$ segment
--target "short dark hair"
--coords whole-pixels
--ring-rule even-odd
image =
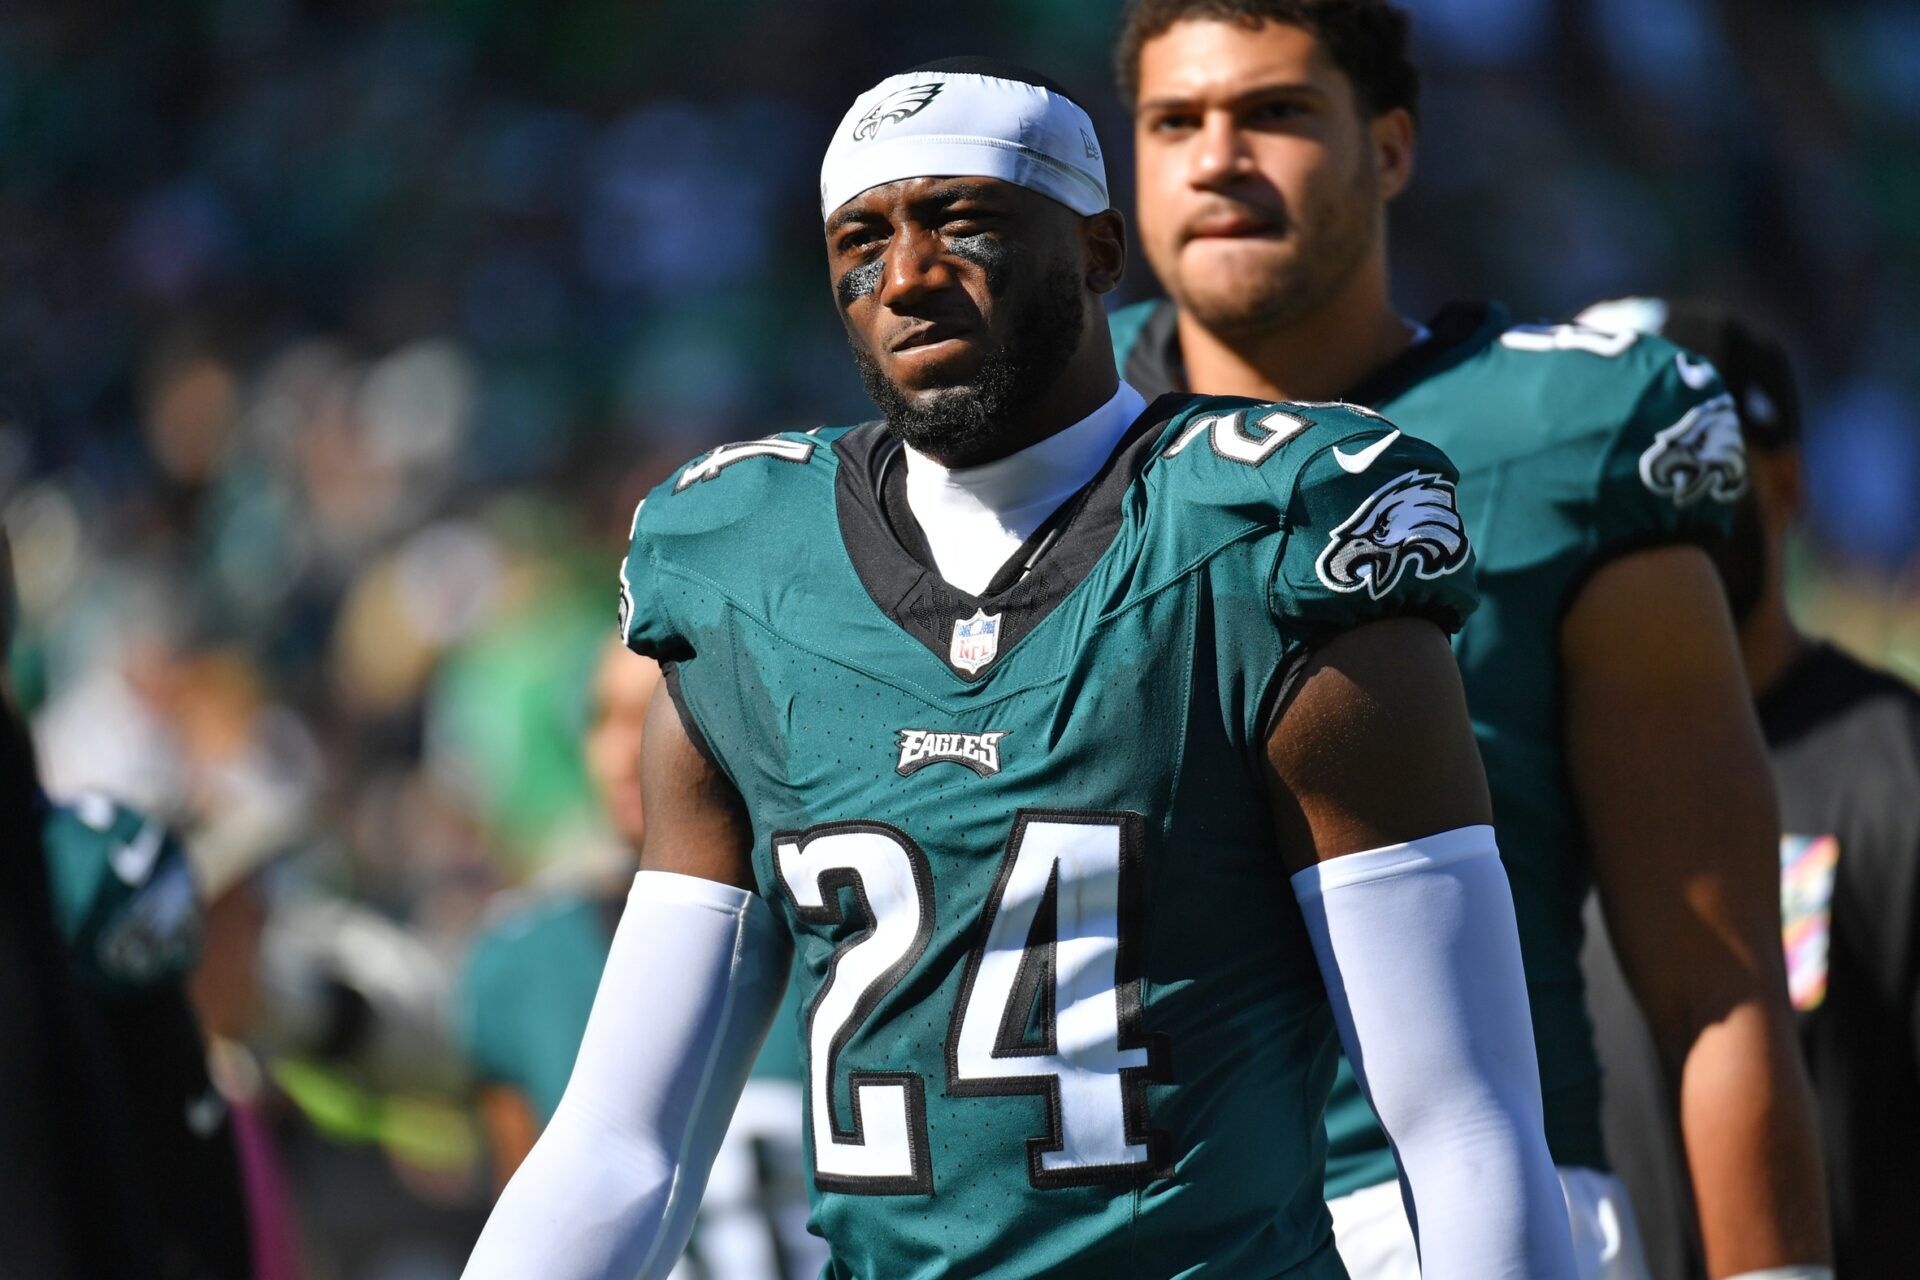
[[[1067,89],[1048,77],[1023,65],[996,58],[981,56],[957,56],[923,63],[909,69],[904,74],[926,73],[969,74],[1028,84],[1043,89],[1087,110]]]
[[[1386,0],[1130,0],[1115,55],[1115,71],[1121,97],[1130,110],[1138,103],[1140,55],[1145,44],[1181,21],[1220,21],[1254,29],[1270,21],[1298,27],[1314,35],[1354,86],[1360,107],[1369,118],[1400,107],[1416,115],[1420,76],[1409,54],[1410,15]]]

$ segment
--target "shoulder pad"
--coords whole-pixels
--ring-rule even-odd
[[[789,470],[809,466],[831,452],[831,440],[810,432],[789,432],[717,446],[686,463],[648,497],[654,504],[653,528],[660,531],[682,532],[717,527],[753,513],[766,492],[794,479]]]
[[[1161,472],[1161,480],[1192,500],[1209,503],[1243,503],[1261,493],[1283,509],[1304,463],[1316,453],[1335,444],[1368,441],[1394,430],[1384,417],[1367,408],[1343,403],[1262,402],[1236,397],[1198,396],[1163,427],[1153,463]]]
[[[723,444],[692,459],[656,488],[636,507],[630,529],[629,546],[619,574],[618,630],[624,642],[641,654],[670,662],[686,656],[686,641],[673,621],[659,584],[660,557],[670,555],[723,561],[729,556],[753,556],[769,549],[759,544],[782,536],[781,521],[766,516],[792,510],[797,503],[832,500],[833,441],[850,429],[842,427],[773,434],[761,439]]]
[[[1713,365],[1654,334],[1606,331],[1580,325],[1514,326],[1500,336],[1498,348],[1520,360],[1552,359],[1552,371],[1538,388],[1537,398],[1545,409],[1542,433],[1562,444],[1576,437],[1596,451],[1590,534],[1599,544],[1720,532],[1730,527],[1733,506],[1748,484],[1745,451],[1735,407]]]

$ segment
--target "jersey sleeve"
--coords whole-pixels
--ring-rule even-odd
[[[618,629],[622,639],[633,651],[667,664],[694,658],[704,623],[711,623],[711,611],[689,597],[704,597],[708,605],[721,592],[720,581],[738,576],[741,557],[783,553],[785,525],[767,515],[793,500],[791,482],[798,474],[819,474],[822,469],[809,467],[846,428],[817,428],[810,432],[789,432],[717,446],[679,468],[636,507],[630,527],[628,550],[619,575]]]
[[[1735,403],[1710,365],[1658,338],[1641,337],[1642,356],[1653,368],[1641,395],[1612,438],[1599,475],[1593,511],[1595,535],[1600,547],[1712,539],[1729,531],[1736,502],[1745,491],[1748,479],[1746,457]]]
[[[667,663],[690,655],[690,649],[668,611],[658,578],[654,547],[645,522],[647,504],[659,500],[657,491],[636,506],[630,528],[628,548],[620,568],[617,625],[622,641],[635,652]]]
[[[1381,417],[1357,414],[1301,466],[1285,510],[1285,536],[1269,591],[1274,617],[1286,629],[1305,632],[1310,643],[1377,618],[1408,616],[1429,617],[1452,634],[1477,605],[1472,544],[1456,503],[1457,471],[1446,455],[1432,445],[1405,435]]]

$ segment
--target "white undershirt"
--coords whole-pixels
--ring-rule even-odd
[[[1091,480],[1110,456],[1121,437],[1146,408],[1144,396],[1122,380],[1112,398],[1083,420],[1015,454],[975,467],[949,469],[909,446],[905,447],[907,504],[925,535],[939,573],[952,587],[979,596],[1010,557],[1061,504]]]

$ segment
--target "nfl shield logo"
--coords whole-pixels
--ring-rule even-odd
[[[974,616],[955,622],[950,647],[950,663],[971,676],[994,660],[997,653],[998,630],[1002,615],[986,615],[983,610],[977,610]]]

